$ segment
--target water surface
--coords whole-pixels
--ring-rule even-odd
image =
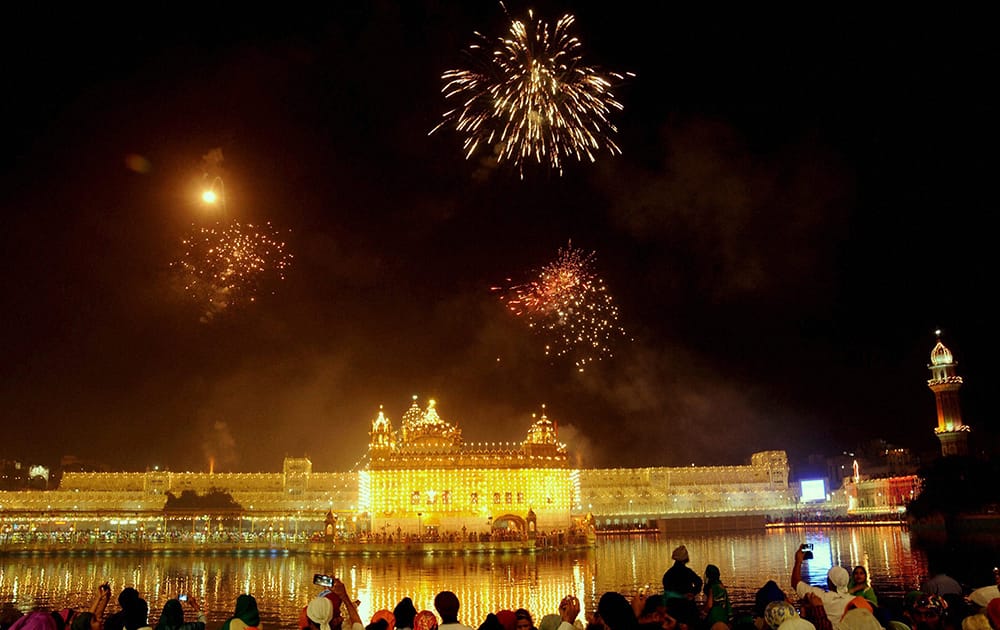
[[[693,569],[702,575],[707,563],[716,564],[736,606],[748,606],[758,588],[771,578],[787,590],[796,547],[803,542],[813,542],[815,559],[807,564],[804,579],[820,586],[831,564],[866,566],[878,595],[891,601],[917,586],[927,573],[927,555],[912,546],[907,529],[899,527],[847,527],[824,529],[782,529],[710,535],[688,535],[658,540],[648,537],[602,538],[596,548],[582,551],[529,554],[504,554],[388,556],[287,555],[279,552],[259,554],[146,555],[0,556],[0,602],[12,601],[24,611],[35,606],[86,606],[99,582],[110,580],[116,595],[124,585],[136,587],[151,606],[150,619],[154,624],[165,601],[181,593],[192,593],[207,613],[210,628],[217,628],[230,614],[237,595],[247,592],[256,596],[267,628],[293,628],[301,608],[321,590],[311,584],[313,573],[333,574],[343,579],[352,594],[361,601],[360,611],[366,623],[379,608],[391,609],[403,597],[410,596],[418,609],[432,609],[433,595],[444,589],[455,591],[461,600],[460,620],[476,628],[488,612],[525,606],[537,617],[556,611],[560,600],[568,593],[577,594],[589,612],[602,593],[609,590],[631,593],[648,584],[659,591],[662,574],[671,565],[670,554],[678,544],[686,544]]]

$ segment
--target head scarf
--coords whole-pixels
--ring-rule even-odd
[[[309,620],[318,624],[321,630],[330,630],[330,622],[333,616],[333,609],[332,602],[325,597],[319,596],[310,601],[307,607],[307,616]]]
[[[985,614],[980,613],[967,616],[966,618],[962,620],[962,630],[992,630],[988,619]]]
[[[431,612],[427,610],[423,610],[416,615],[414,619],[414,624],[413,626],[414,630],[435,630],[438,626],[438,621],[436,616]]]
[[[689,555],[685,545],[681,545],[674,549],[671,556],[673,560],[680,562],[685,563],[689,561]]]
[[[972,591],[969,596],[970,602],[981,608],[985,608],[991,600],[1000,596],[1000,587],[994,585],[990,586],[982,587]]]
[[[844,615],[851,610],[858,609],[866,610],[869,614],[874,614],[873,608],[870,602],[862,596],[856,596],[848,602],[845,607],[845,611]]]
[[[780,625],[781,630],[815,630],[816,626],[811,622],[798,616],[795,616],[783,622],[781,626]]]
[[[50,612],[37,611],[31,612],[21,617],[11,626],[10,630],[56,630],[57,626],[56,622]]]
[[[177,599],[170,599],[164,605],[159,619],[156,625],[156,630],[168,630],[179,627],[184,624],[183,613],[183,609],[180,603]]]
[[[496,616],[499,622],[505,630],[515,630],[517,620],[517,616],[514,611],[506,609],[497,612]]]
[[[786,599],[785,594],[777,584],[773,580],[769,580],[763,587],[757,591],[755,598],[754,612],[757,617],[763,617],[767,605],[772,602],[779,601],[783,601]]]
[[[556,630],[561,622],[561,617],[556,614],[550,614],[542,617],[538,625],[538,630]]]
[[[251,595],[247,594],[242,594],[237,597],[233,616],[224,623],[221,630],[231,630],[231,623],[233,619],[239,619],[245,623],[248,627],[255,627],[259,626],[260,622],[259,612],[255,598]]]
[[[638,624],[632,604],[621,594],[613,591],[608,591],[603,594],[599,600],[597,610],[600,617],[611,630],[634,630]],[[538,630],[544,630],[540,625]]]
[[[882,626],[869,610],[859,607],[847,611],[841,619],[839,626],[842,630],[881,630]]]
[[[833,566],[828,572],[827,577],[832,590],[834,590],[838,593],[844,594],[848,593],[851,580],[851,576],[845,568],[838,566]]]
[[[797,616],[795,609],[791,604],[783,600],[781,601],[773,601],[766,606],[764,613],[764,618],[768,626],[773,630],[777,630],[783,622]]]
[[[1000,629],[1000,598],[993,598],[987,605],[986,610],[986,614],[991,625],[995,629]]]
[[[395,626],[395,617],[393,613],[386,609],[380,609],[374,613],[371,622],[373,624],[380,620],[385,620],[388,630],[392,630]]]
[[[405,597],[393,608],[393,613],[395,621],[394,626],[398,628],[413,628],[414,623],[414,619],[417,613],[412,601],[409,597]]]

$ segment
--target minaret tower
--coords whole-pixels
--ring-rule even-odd
[[[971,428],[962,422],[959,400],[959,392],[964,380],[956,374],[956,363],[951,352],[940,340],[941,330],[936,330],[938,341],[931,353],[931,363],[928,367],[932,373],[927,385],[935,394],[937,407],[938,425],[935,429],[935,433],[940,441],[943,456],[958,455],[968,455],[967,439]]]

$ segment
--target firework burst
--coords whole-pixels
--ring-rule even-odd
[[[561,248],[555,261],[541,268],[536,279],[528,283],[493,288],[500,293],[500,299],[513,314],[526,320],[529,327],[541,333],[545,339],[544,354],[552,356],[571,356],[580,372],[588,364],[606,357],[613,357],[612,347],[615,340],[627,334],[618,323],[618,309],[604,283],[594,270],[595,253],[573,248],[571,243],[565,248]]]
[[[582,62],[580,40],[570,33],[575,17],[567,13],[552,27],[528,11],[528,21],[513,20],[507,36],[498,38],[494,44],[477,33],[482,43],[471,45],[467,51],[476,68],[449,70],[442,75],[444,100],[456,105],[443,115],[443,120],[431,133],[443,127],[452,127],[464,136],[463,146],[468,160],[479,148],[493,149],[499,162],[508,161],[517,166],[522,176],[525,164],[531,162],[546,165],[562,173],[565,158],[594,161],[599,153],[621,154],[621,150],[612,138],[617,129],[610,119],[611,112],[623,109],[611,91],[613,81],[623,81],[622,74],[604,73]]]
[[[170,265],[178,272],[184,291],[205,309],[200,319],[207,321],[231,306],[254,302],[271,281],[283,279],[293,256],[286,251],[286,244],[269,222],[262,225],[244,224],[234,221],[228,224],[205,228],[195,228],[182,240],[183,254]]]

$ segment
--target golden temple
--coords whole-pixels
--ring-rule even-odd
[[[371,423],[367,463],[352,472],[314,472],[308,458],[286,458],[280,473],[202,473],[155,470],[143,472],[66,472],[56,490],[0,492],[0,526],[5,530],[63,526],[78,530],[141,529],[147,532],[184,529],[197,536],[217,535],[218,531],[277,532],[284,536],[395,536],[460,535],[465,539],[503,529],[530,533],[568,531],[583,520],[604,527],[644,525],[654,520],[686,517],[779,516],[795,509],[798,498],[789,486],[789,464],[784,450],[753,453],[749,465],[592,469],[572,467],[556,425],[545,412],[533,417],[524,441],[512,443],[465,443],[460,427],[441,418],[433,399],[422,409],[415,399],[402,416],[398,432],[381,408]],[[169,500],[180,495],[205,495],[213,492],[228,494],[232,504],[192,508],[174,507]]]

